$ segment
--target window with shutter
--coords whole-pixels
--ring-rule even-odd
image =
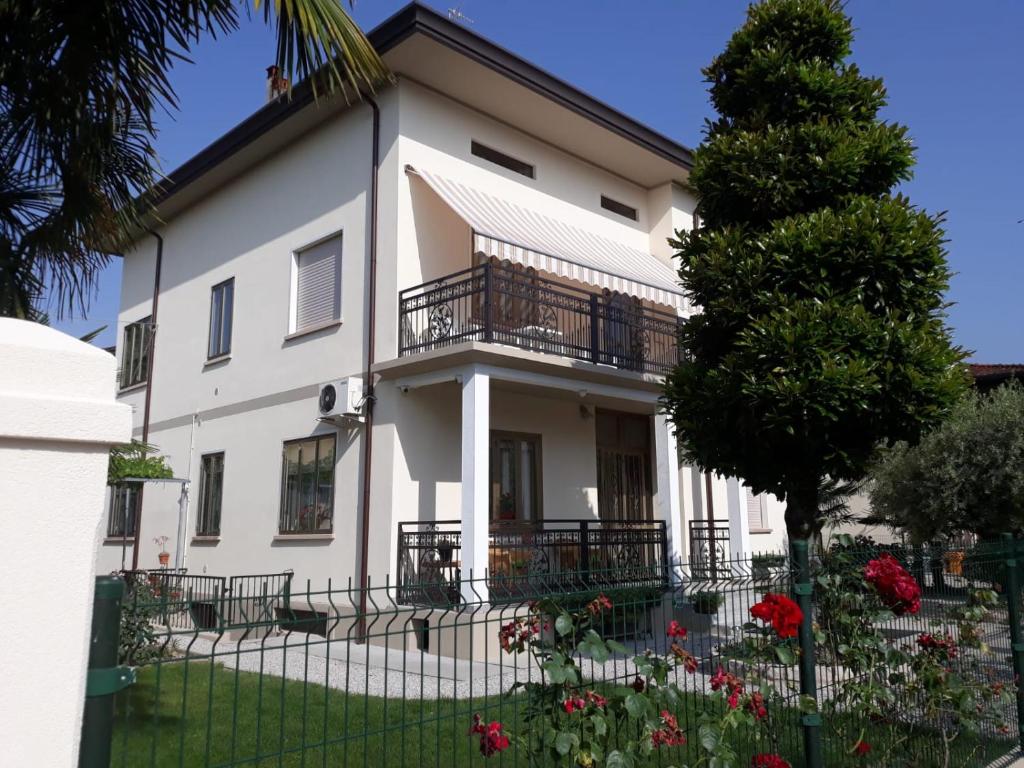
[[[295,332],[300,331],[339,320],[341,315],[341,247],[342,239],[339,234],[296,253],[297,274],[295,304]]]
[[[749,530],[753,532],[762,531],[767,529],[764,518],[764,500],[763,495],[754,494],[749,487],[745,487],[747,513]]]

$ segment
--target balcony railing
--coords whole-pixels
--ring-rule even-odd
[[[470,340],[492,342],[635,371],[665,373],[679,363],[678,316],[644,307],[636,298],[623,294],[603,294],[584,291],[510,266],[487,263],[399,292],[399,355],[407,355],[440,349]]]
[[[730,556],[730,531],[728,523],[711,521],[695,520],[689,522],[691,574],[695,580],[713,580],[732,578],[732,562]]]
[[[491,602],[510,602],[523,595],[536,595],[548,590],[561,592],[594,589],[637,588],[667,589],[669,573],[665,521],[645,520],[625,520],[607,521],[589,520],[556,520],[533,523],[512,522],[492,523],[489,535],[489,558],[487,582]],[[426,523],[399,523],[398,552],[399,601],[406,604],[425,605],[457,604],[460,599],[460,583],[462,578],[461,531],[459,521],[439,521]]]

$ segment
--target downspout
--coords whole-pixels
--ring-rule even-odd
[[[362,505],[362,527],[360,569],[360,588],[358,634],[358,641],[365,642],[367,602],[369,533],[370,529],[373,419],[375,402],[373,374],[373,367],[375,360],[375,337],[378,209],[378,185],[380,130],[380,113],[378,105],[372,97],[363,94],[372,111],[372,154],[370,188],[369,263],[367,313],[367,352],[365,374],[365,419],[363,449]]]
[[[162,263],[164,241],[161,235],[154,230],[148,232],[157,240],[157,244],[149,339],[149,351],[147,363],[147,375],[144,405],[142,433],[142,443],[148,444],[149,434],[153,373]],[[139,488],[137,503],[135,533],[133,547],[132,570],[138,570],[139,552],[141,525],[141,512],[144,495],[144,485]]]

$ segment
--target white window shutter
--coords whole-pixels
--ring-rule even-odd
[[[763,519],[763,514],[762,497],[753,493],[749,487],[745,487],[746,502],[749,530],[763,530],[765,527]]]
[[[298,253],[297,258],[296,321],[296,331],[340,319],[341,297],[341,235],[324,241]]]

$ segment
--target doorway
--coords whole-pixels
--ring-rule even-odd
[[[599,409],[596,413],[597,480],[599,518],[603,520],[653,520],[651,469],[651,429],[650,416]]]

